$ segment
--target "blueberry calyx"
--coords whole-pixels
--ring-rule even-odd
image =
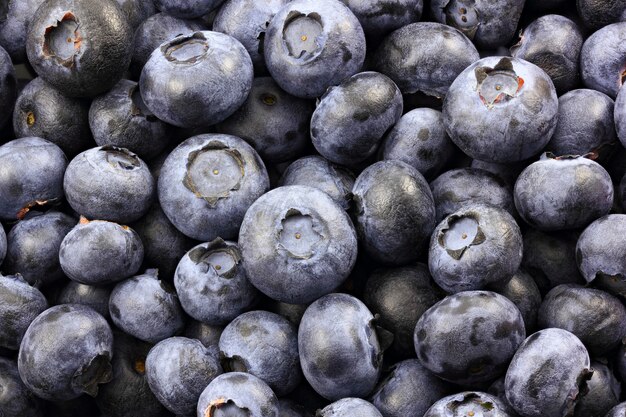
[[[96,397],[98,393],[98,385],[107,383],[111,381],[113,376],[109,353],[105,351],[105,354],[98,355],[91,360],[87,365],[79,369],[74,375],[72,379],[72,384],[76,389],[93,397]]]
[[[200,32],[196,32],[191,35],[179,37],[166,44],[161,47],[161,51],[169,62],[172,62],[178,64],[190,64],[192,65],[202,61],[207,54],[209,49],[209,46],[206,37]]]
[[[305,260],[314,257],[320,244],[325,241],[324,236],[321,230],[317,219],[310,214],[301,209],[290,208],[282,218],[278,231],[277,242],[277,249],[286,252],[288,256],[292,258]]]
[[[105,157],[108,163],[115,168],[121,168],[125,170],[132,170],[141,167],[141,162],[137,156],[133,153],[126,149],[110,145],[105,145],[100,148],[100,152],[105,152]]]
[[[438,236],[438,241],[439,245],[445,248],[449,256],[456,260],[460,260],[464,253],[469,247],[479,245],[486,241],[486,237],[480,226],[477,214],[471,212],[463,215],[449,215],[447,222],[447,227],[442,228]]]
[[[589,390],[587,383],[593,375],[594,371],[591,369],[584,368],[578,376],[576,380],[575,386],[571,389],[566,398],[566,402],[563,406],[562,413],[563,416],[568,416],[573,415],[578,400],[587,394]]]
[[[495,104],[503,102],[510,98],[515,97],[515,94],[519,92],[524,83],[523,78],[519,77],[515,72],[510,58],[504,57],[496,64],[494,68],[482,66],[475,67],[475,76],[477,81],[477,85],[476,89],[482,102],[488,109],[492,109]]]
[[[149,122],[159,122],[159,120],[148,108],[143,100],[139,87],[139,83],[130,87],[128,91],[128,95],[131,99],[131,115],[135,117],[141,117],[145,118]]]
[[[451,0],[444,3],[442,8],[445,15],[445,20],[446,24],[459,30],[471,40],[473,40],[480,24],[480,18],[475,6],[475,0]]]
[[[189,251],[188,257],[197,265],[201,264],[205,268],[200,271],[205,274],[211,269],[214,274],[224,278],[233,278],[236,274],[237,270],[236,266],[240,264],[242,258],[238,250],[233,246],[227,244],[223,239],[218,237],[204,246],[198,246]]]
[[[464,417],[468,416],[479,417],[487,417],[496,408],[492,401],[485,401],[476,393],[471,392],[469,393],[459,394],[445,407],[451,412],[451,416],[456,417]]]
[[[66,68],[70,69],[74,66],[75,57],[79,54],[82,43],[82,38],[79,32],[80,24],[76,16],[72,12],[68,11],[56,23],[50,26],[46,27],[44,35],[43,52],[45,58],[55,58],[58,63]]]
[[[321,16],[317,13],[304,14],[298,11],[291,11],[285,20],[283,28],[283,44],[290,56],[296,59],[309,60],[317,56],[321,51],[323,47],[323,24]]]
[[[220,354],[221,358],[220,359],[221,365],[225,372],[249,372],[249,365],[245,359],[238,355],[228,356]]]
[[[216,399],[211,401],[204,414],[204,417],[216,417],[216,411],[219,409],[224,409],[224,415],[236,415],[242,417],[246,417],[252,415],[248,409],[237,406],[234,401],[221,397]],[[228,413],[229,409],[233,411],[236,409],[237,414],[232,414]]]
[[[28,203],[22,208],[17,212],[16,217],[17,220],[23,220],[29,211],[36,207],[42,208],[46,206],[58,204],[60,199],[56,198],[55,199],[45,200],[36,200]]]

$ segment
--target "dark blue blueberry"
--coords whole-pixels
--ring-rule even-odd
[[[580,82],[579,59],[583,42],[583,35],[575,22],[563,16],[555,14],[541,16],[532,22],[521,32],[519,40],[511,49],[512,57],[523,59],[536,65],[545,71],[551,78],[558,94],[562,94],[576,87]]]
[[[279,402],[270,387],[260,379],[248,373],[236,372],[219,375],[206,387],[200,396],[196,410],[196,417],[279,417]]]
[[[280,399],[279,402],[279,417],[312,417],[313,415],[309,413],[302,407],[295,402],[291,400],[287,399]]]
[[[308,303],[334,290],[342,284],[350,273],[356,261],[357,251],[357,239],[355,229],[346,212],[324,192],[308,186],[283,186],[275,189],[265,194],[252,204],[243,221],[239,237],[239,244],[248,278],[253,285],[262,292],[275,300],[290,303]]]
[[[182,332],[185,324],[185,316],[174,290],[169,285],[158,279],[156,270],[148,270],[145,274],[136,276],[117,284],[111,294],[109,301],[109,309],[112,321],[115,325],[126,333],[139,339],[151,343],[155,343]]]
[[[407,25],[393,32],[384,39],[376,52],[374,60],[376,70],[390,77],[397,85],[404,94],[420,92],[439,98],[443,98],[454,80],[467,66],[479,59],[478,52],[469,39],[456,29],[442,24],[430,22],[421,22]]]
[[[176,17],[188,19],[202,17],[218,7],[225,0],[154,0],[156,7],[161,11]]]
[[[68,277],[77,282],[88,285],[101,285],[108,284],[128,278],[138,271],[143,259],[143,245],[137,233],[129,227],[106,221],[87,221],[83,218],[65,237],[60,245],[59,256],[60,266]]]
[[[59,212],[51,211],[45,214],[21,221],[12,228],[7,236],[7,248],[6,257],[3,267],[4,271],[11,274],[20,273],[26,281],[32,284],[47,284],[60,280],[64,275],[59,262],[59,252],[61,244],[66,235],[73,229],[77,222],[74,218]]]
[[[305,378],[318,393],[329,400],[336,400],[347,397],[365,397],[374,389],[380,374],[382,365],[382,352],[373,322],[374,316],[360,300],[347,294],[333,293],[320,298],[308,307],[301,321],[298,333],[298,342],[300,361]]]
[[[129,223],[138,219],[148,211],[155,197],[155,182],[145,162],[136,155],[126,149],[107,145],[90,149],[78,155],[71,161],[66,170],[63,185],[67,201],[76,212],[90,219],[97,220],[107,220],[122,223]]]
[[[283,317],[297,327],[298,327],[305,312],[309,304],[291,304],[277,301],[269,299],[267,299],[265,304],[263,305],[263,309],[277,314]]]
[[[471,392],[467,391],[445,397],[436,402],[422,417],[464,417],[468,416],[485,417],[514,417],[507,412],[505,407],[498,398],[486,393],[475,391]]]
[[[514,187],[514,199],[517,210],[522,218],[530,225],[540,230],[548,231],[572,229],[585,227],[598,218],[607,214],[612,207],[614,193],[612,181],[606,170],[599,164],[584,157],[552,157],[545,155],[540,160],[527,167],[519,176]]]
[[[211,242],[204,243],[194,247],[182,257],[174,275],[174,284],[183,309],[193,318],[204,323],[215,325],[226,325],[242,313],[252,308],[258,299],[258,292],[249,281],[242,264],[242,259],[240,250],[236,243],[225,241],[219,238]]]
[[[19,349],[21,341],[31,322],[42,312],[48,308],[48,302],[42,293],[36,288],[32,287],[19,275],[14,275],[2,276],[0,273],[0,324],[0,347],[13,350]]]
[[[367,401],[359,398],[349,398],[343,398],[330,404],[316,414],[319,417],[351,417],[355,416],[364,417],[383,417],[376,407]]]
[[[503,179],[508,184],[512,187],[514,184],[517,178],[522,171],[529,163],[534,162],[534,159],[530,161],[526,160],[512,163],[503,163],[487,162],[473,159],[471,163],[471,168],[481,169],[492,173]]]
[[[276,163],[290,161],[302,155],[310,144],[309,128],[311,116],[314,110],[314,104],[311,100],[307,100],[295,97],[285,92],[269,77],[260,77],[254,79],[249,96],[240,108],[226,120],[216,126],[217,131],[239,137],[247,141],[259,154],[265,162]]]
[[[401,92],[390,78],[382,74],[370,71],[356,74],[335,87],[330,87],[321,98],[311,119],[311,138],[314,146],[321,155],[332,162],[347,165],[359,164],[375,154],[384,134],[399,120],[402,114],[403,104]]]
[[[270,73],[279,86],[292,95],[305,98],[313,98],[322,96],[328,87],[338,84],[348,77],[360,71],[365,59],[365,36],[359,21],[346,5],[337,0],[295,0],[286,4],[272,19],[265,35],[264,50],[266,65]]]
[[[149,0],[116,0],[121,9],[126,16],[130,24],[133,31],[135,31],[140,25],[145,20],[156,13],[158,13],[153,1]]]
[[[452,140],[461,150],[472,158],[490,162],[511,162],[520,161],[532,157],[540,152],[549,141],[556,127],[558,110],[558,100],[552,80],[542,69],[531,63],[517,58],[501,57],[488,57],[474,63],[468,67],[454,80],[446,97],[443,106],[444,125]]]
[[[587,38],[582,47],[580,59],[580,65],[582,80],[586,87],[602,92],[615,99],[622,84],[624,79],[624,61],[626,58],[626,22],[620,22],[611,24],[603,27]]]
[[[504,296],[513,302],[518,308],[523,317],[526,331],[528,335],[535,331],[537,324],[537,316],[542,300],[542,296],[539,289],[532,276],[522,270],[518,270],[509,281],[493,284],[487,288]]]
[[[0,414],[4,417],[44,417],[44,405],[24,384],[21,380],[16,363],[8,359],[0,357]]]
[[[614,105],[614,114],[613,112],[615,128],[618,138],[623,146],[626,147],[626,89],[620,89],[617,95]]]
[[[506,397],[505,386],[505,376],[502,376],[490,385],[487,392],[492,395],[496,397],[501,402],[502,410],[507,412],[510,417],[520,417],[515,411],[508,401]]]
[[[177,37],[162,44],[153,52],[142,70],[139,84],[142,97],[148,109],[161,120],[179,127],[189,128],[206,127],[222,121],[234,113],[245,101],[251,89],[253,78],[253,66],[248,53],[238,40],[218,32],[200,31],[194,33]]]
[[[370,401],[381,413],[385,417],[423,416],[432,404],[451,392],[451,386],[435,376],[422,366],[417,359],[407,359],[392,366],[370,396]]]
[[[4,126],[11,117],[17,95],[17,82],[15,70],[10,57],[8,53],[0,46],[0,128]],[[2,30],[2,25],[0,22],[0,40],[1,42]]]
[[[400,28],[406,25],[419,21],[422,15],[423,7],[423,0],[369,0],[365,1],[357,0],[340,0],[349,7],[356,16],[361,24],[366,35],[374,39],[381,37],[392,31]]]
[[[596,30],[615,22],[623,21],[626,14],[626,4],[621,1],[599,0],[577,0],[576,3],[578,14],[585,25],[588,28],[592,30]]]
[[[620,384],[609,367],[601,362],[593,361],[591,363],[593,374],[591,378],[587,383],[588,392],[579,399],[574,412],[573,417],[604,417],[608,411],[619,403],[622,390]]]
[[[444,380],[463,385],[468,385],[490,381],[504,374],[509,362],[518,348],[522,343],[526,335],[522,316],[515,304],[502,295],[489,291],[465,291],[445,298],[426,311],[419,320],[415,328],[414,340],[417,357],[425,368]]]
[[[107,91],[119,81],[129,66],[132,52],[133,31],[126,17],[115,0],[84,0],[77,2],[70,0],[48,0],[39,7],[32,18],[27,35],[26,48],[29,62],[40,77],[67,96],[78,97],[92,97]]]
[[[491,284],[508,280],[518,271],[522,260],[523,250],[523,242],[519,227],[511,215],[502,209],[484,205],[469,205],[447,216],[435,229],[431,236],[428,263],[430,271],[436,283],[448,293],[455,293],[462,291],[482,289]]]
[[[223,330],[223,326],[210,325],[194,320],[190,320],[185,328],[183,336],[192,339],[198,339],[206,348],[215,348],[217,352],[219,350],[218,346],[220,337]]]
[[[511,405],[522,417],[537,417],[571,415],[577,402],[587,392],[586,383],[592,376],[592,372],[588,352],[580,340],[570,332],[560,329],[545,329],[533,334],[524,341],[515,354],[506,373],[505,384],[506,397]]]
[[[0,219],[13,221],[22,219],[31,208],[40,205],[59,202],[63,196],[63,178],[68,162],[62,150],[56,145],[46,140],[34,137],[13,140],[0,146],[0,200]]]
[[[26,40],[28,28],[35,12],[38,8],[45,0],[9,0],[4,2],[0,9],[0,46],[6,50],[11,55],[11,59],[17,64],[27,62],[26,51]]]
[[[180,337],[173,337],[161,341],[149,351],[145,364],[146,378],[151,390],[159,401],[169,410],[178,415],[193,415],[200,395],[210,382],[223,372],[217,356],[197,340]]]
[[[162,167],[158,182],[160,204],[164,212],[175,227],[186,235],[197,240],[209,241],[219,237],[226,239],[232,239],[236,237],[245,213],[253,202],[269,189],[269,180],[265,166],[255,150],[243,140],[235,136],[220,134],[208,134],[191,137],[182,143],[170,153]]]
[[[18,367],[21,378],[27,387],[39,397],[49,400],[69,400],[77,398],[84,393],[95,397],[98,392],[98,384],[109,382],[113,376],[110,362],[113,352],[113,337],[111,329],[103,317],[90,308],[78,305],[60,305],[46,310],[33,321],[26,332],[22,341],[18,358]]]
[[[91,308],[106,318],[109,318],[109,300],[112,289],[110,286],[91,286],[72,281],[70,281],[64,286],[56,299],[56,304],[77,304],[84,305]]]
[[[416,261],[426,248],[429,237],[435,225],[435,207],[431,191],[425,179],[415,168],[401,161],[390,160],[373,163],[358,176],[352,191],[355,205],[353,215],[360,242],[367,253],[379,262],[394,265],[401,265]]]

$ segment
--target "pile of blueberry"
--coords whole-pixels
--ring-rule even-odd
[[[626,89],[626,0],[0,0],[0,417],[602,417],[626,417],[626,267]]]

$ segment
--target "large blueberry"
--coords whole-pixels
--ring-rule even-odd
[[[23,63],[27,60],[26,53],[26,39],[29,25],[37,8],[46,0],[9,0],[4,2],[0,8],[0,46],[10,54],[11,58],[16,64]]]
[[[502,295],[509,299],[517,306],[521,313],[525,323],[526,334],[531,334],[535,329],[537,325],[537,317],[542,300],[542,296],[539,289],[532,276],[522,270],[518,270],[509,281],[493,284],[487,288]]]
[[[316,414],[319,417],[351,417],[355,416],[364,417],[383,417],[374,405],[360,398],[353,398],[347,397],[334,402],[327,406]]]
[[[79,304],[87,306],[91,308],[106,318],[109,318],[109,300],[112,289],[111,286],[102,286],[86,285],[73,281],[69,281],[61,290],[56,299],[56,304]]]
[[[0,414],[4,417],[44,417],[44,403],[31,392],[24,384],[20,378],[17,365],[14,361],[0,357]]]
[[[450,137],[461,150],[472,158],[492,162],[513,162],[529,158],[539,153],[549,141],[556,127],[558,110],[558,100],[552,80],[544,71],[532,63],[516,58],[494,56],[482,59],[466,68],[453,82],[445,99],[443,107],[444,124]]]
[[[620,22],[605,26],[588,37],[584,43],[581,51],[580,64],[582,80],[586,87],[597,90],[608,95],[613,99],[617,96],[624,79],[624,61],[626,58],[626,22]]]
[[[186,235],[197,240],[209,241],[219,237],[226,239],[232,239],[236,237],[245,213],[253,202],[269,189],[269,180],[265,166],[256,151],[243,140],[235,136],[220,134],[206,134],[189,138],[170,153],[162,167],[158,182],[158,190],[161,207],[174,226]]]
[[[423,7],[423,0],[340,0],[349,7],[356,16],[361,24],[366,35],[374,39],[383,36],[392,31],[414,22],[419,21],[422,15]]]
[[[156,7],[163,12],[179,18],[198,18],[205,15],[219,6],[225,0],[154,0]]]
[[[0,128],[4,126],[5,124],[11,117],[17,95],[17,83],[15,70],[8,53],[0,46],[0,124]],[[0,32],[2,29],[0,23]]]
[[[62,305],[50,308],[38,316],[31,324],[25,334],[21,344],[18,359],[18,367],[21,378],[27,387],[39,397],[49,400],[71,400],[85,393],[95,397],[98,392],[98,384],[109,382],[112,376],[110,361],[113,353],[113,337],[111,329],[103,317],[88,307],[77,305]]]
[[[464,417],[468,416],[485,417],[514,417],[507,412],[504,404],[496,397],[483,392],[474,391],[472,392],[467,391],[445,397],[436,402],[422,417]]]
[[[283,186],[275,189],[260,197],[248,210],[243,221],[239,237],[239,243],[243,259],[243,265],[252,284],[265,294],[276,300],[291,303],[308,303],[332,291],[341,285],[349,275],[356,261],[357,251],[357,241],[355,229],[346,212],[324,192],[308,186]]]

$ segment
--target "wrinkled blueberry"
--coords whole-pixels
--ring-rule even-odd
[[[580,65],[582,80],[586,87],[602,92],[614,99],[616,97],[625,77],[624,62],[626,55],[626,21],[605,26],[588,37],[585,41],[581,50]]]

